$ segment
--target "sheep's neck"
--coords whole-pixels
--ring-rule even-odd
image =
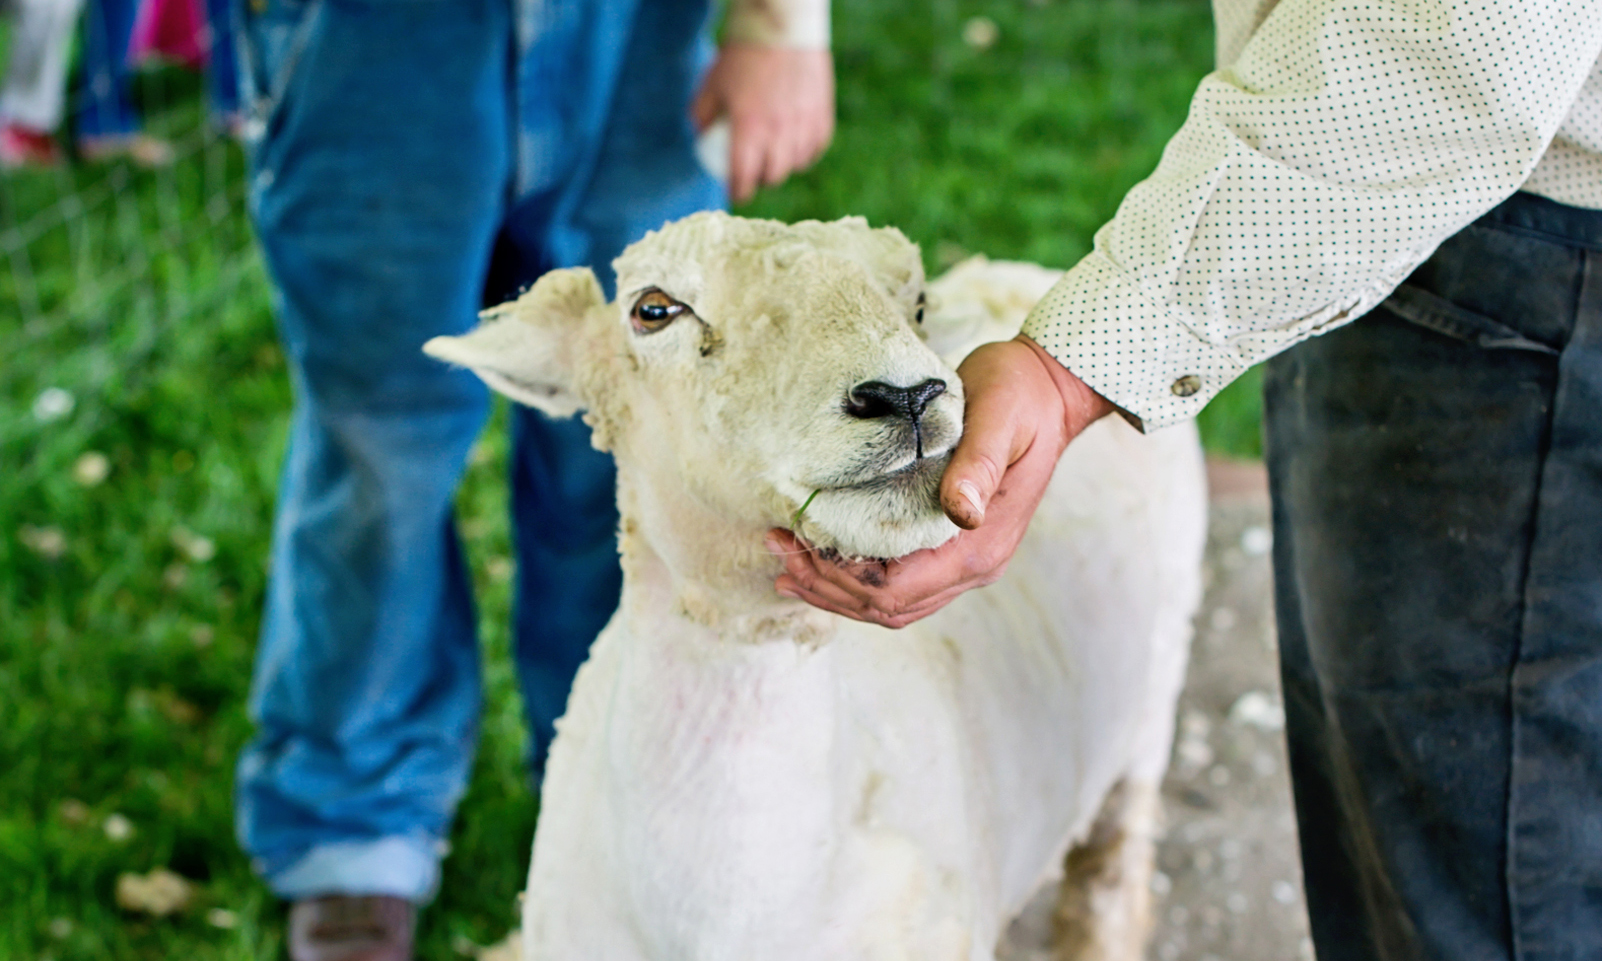
[[[620,533],[625,585],[623,602],[626,616],[642,620],[672,616],[699,627],[718,640],[755,642],[785,640],[814,644],[820,642],[833,627],[833,618],[805,604],[777,595],[772,584],[782,567],[763,547],[763,526],[729,522],[679,493],[666,494],[630,482],[626,475],[619,478]]]

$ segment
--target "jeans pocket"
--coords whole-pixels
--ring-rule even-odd
[[[1558,349],[1531,339],[1511,327],[1484,315],[1464,308],[1432,292],[1404,283],[1396,288],[1381,306],[1405,321],[1485,349],[1524,350],[1556,356],[1560,353]]]

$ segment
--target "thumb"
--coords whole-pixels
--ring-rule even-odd
[[[941,486],[941,502],[946,515],[961,528],[971,530],[981,526],[990,502],[996,493],[1017,446],[1017,421],[1006,402],[1010,392],[976,393],[970,395],[965,418],[965,430],[943,475]]]

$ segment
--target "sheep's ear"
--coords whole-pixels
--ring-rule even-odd
[[[569,417],[587,405],[578,390],[586,360],[596,353],[590,340],[598,334],[595,325],[586,322],[594,308],[606,305],[605,297],[592,272],[586,268],[549,271],[518,299],[481,312],[479,326],[465,335],[435,337],[422,346],[430,356],[471,369],[493,389],[555,417]]]

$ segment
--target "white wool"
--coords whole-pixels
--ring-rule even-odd
[[[431,342],[428,349],[553,412],[581,407],[618,460],[625,584],[621,605],[579,674],[549,762],[523,920],[529,961],[989,961],[1008,920],[1055,872],[1117,782],[1154,786],[1164,770],[1199,582],[1205,506],[1200,448],[1190,425],[1143,437],[1115,417],[1096,424],[1072,445],[1004,579],[897,633],[825,614],[772,592],[779,565],[761,546],[766,528],[787,525],[815,489],[798,529],[812,542],[863,557],[898,556],[953,536],[928,484],[857,489],[878,470],[937,471],[961,430],[962,390],[951,364],[981,341],[1011,336],[1055,274],[1030,265],[968,261],[928,286],[927,347],[913,322],[924,283],[917,249],[894,230],[871,230],[860,220],[788,226],[706,213],[669,226],[633,246],[617,261],[619,302],[605,305],[584,271],[556,272],[468,337]],[[852,387],[870,379],[906,387],[934,377],[949,385],[923,415],[924,465],[903,425],[851,418],[842,407]],[[637,296],[654,286],[693,309],[656,333],[636,333],[627,318]]]

